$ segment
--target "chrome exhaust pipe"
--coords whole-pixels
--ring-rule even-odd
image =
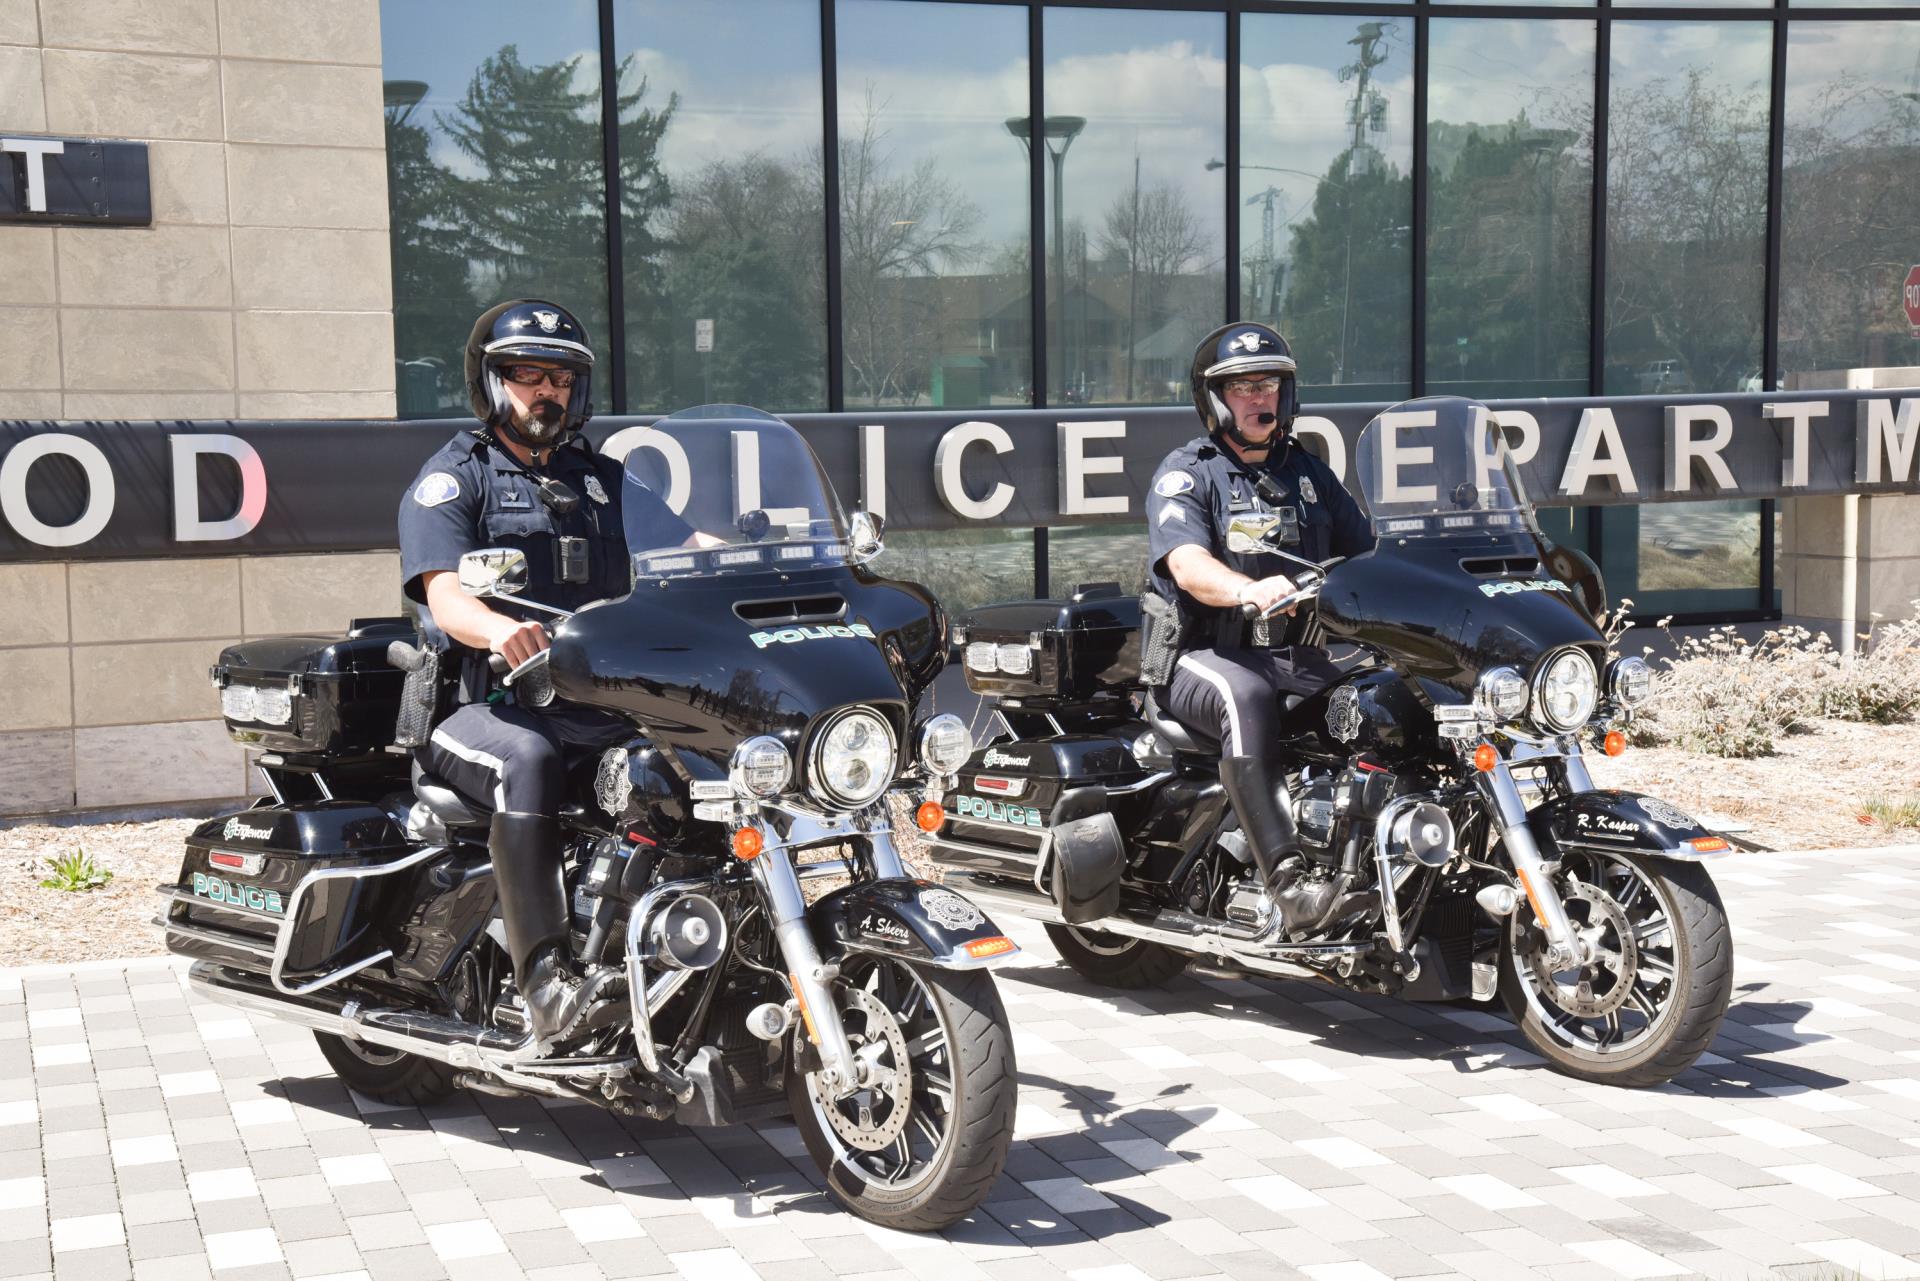
[[[539,1060],[539,1047],[530,1032],[517,1037],[496,1029],[429,1012],[387,1008],[365,1010],[356,999],[347,999],[336,1004],[324,998],[291,999],[274,991],[267,976],[230,970],[208,961],[197,961],[188,970],[188,983],[196,996],[252,1014],[371,1045],[404,1051],[463,1071],[487,1075],[532,1093],[570,1099],[576,1095],[534,1074],[549,1070],[579,1077],[618,1075],[636,1066],[636,1060]]]
[[[1110,916],[1085,926],[1090,930],[1160,944],[1203,961],[1219,961],[1263,977],[1322,980],[1328,976],[1308,962],[1319,959],[1332,960],[1371,951],[1372,943],[1287,946],[1270,940],[1279,930],[1279,919],[1257,933],[1171,911],[1164,911],[1151,922],[1125,916]],[[970,873],[949,871],[945,882],[994,917],[1004,914],[1056,925],[1067,924],[1050,898],[979,880]],[[1164,923],[1171,916],[1178,924]]]

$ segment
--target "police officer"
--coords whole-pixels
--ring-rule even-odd
[[[483,600],[461,592],[456,571],[462,553],[489,546],[524,550],[530,571],[525,598],[567,610],[632,590],[621,502],[648,503],[635,525],[658,536],[649,546],[674,545],[697,537],[660,499],[641,489],[623,495],[620,463],[594,451],[576,434],[591,415],[592,350],[580,322],[565,309],[542,300],[516,300],[497,305],[478,317],[465,350],[468,398],[482,428],[457,435],[427,462],[400,505],[399,530],[405,594],[428,610],[427,639],[460,665],[460,706],[419,750],[422,766],[492,812],[489,845],[514,977],[541,1045],[568,1038],[596,1000],[617,994],[618,975],[603,971],[586,983],[574,972],[569,945],[569,910],[562,882],[558,823],[567,755],[608,745],[631,732],[610,714],[583,707],[536,711],[516,706],[509,691],[490,691],[489,654],[515,667],[549,646],[540,614],[507,598]]]
[[[1169,684],[1157,695],[1166,714],[1221,745],[1221,779],[1270,892],[1278,899],[1274,872],[1298,844],[1290,816],[1275,798],[1280,776],[1272,764],[1283,697],[1316,692],[1338,675],[1321,649],[1284,643],[1298,630],[1284,617],[1265,622],[1246,618],[1243,606],[1265,610],[1297,589],[1291,574],[1301,567],[1278,552],[1314,562],[1368,551],[1375,545],[1368,520],[1328,466],[1297,443],[1290,430],[1298,409],[1296,364],[1283,338],[1263,324],[1239,323],[1221,327],[1200,342],[1189,373],[1194,402],[1208,434],[1172,450],[1155,474],[1148,499],[1150,591],[1178,606],[1183,638]]]

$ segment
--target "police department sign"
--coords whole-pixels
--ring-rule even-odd
[[[270,423],[0,423],[0,561],[393,548],[397,505],[424,460],[470,420]],[[1920,392],[1833,392],[1490,402],[1530,496],[1541,506],[1638,504],[1703,499],[1920,491]],[[1145,489],[1164,454],[1200,431],[1190,408],[1153,407],[1098,410],[931,411],[788,416],[817,452],[844,505],[885,515],[894,529],[1136,522],[1145,519]],[[595,419],[589,433],[608,454],[655,450],[668,477],[668,505],[684,510],[696,463],[677,442],[639,418]],[[1295,423],[1296,435],[1351,484],[1352,446],[1380,405],[1310,406]]]
[[[0,133],[0,222],[74,225],[87,223],[143,227],[152,223],[147,143]]]

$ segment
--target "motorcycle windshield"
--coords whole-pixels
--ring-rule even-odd
[[[1533,529],[1533,512],[1498,425],[1485,405],[1459,398],[1435,397],[1406,402],[1378,413],[1364,428],[1355,451],[1355,471],[1378,538],[1450,536],[1465,532],[1522,533]]]
[[[748,406],[716,404],[684,409],[632,433],[624,467],[623,521],[636,582],[697,579],[779,570],[801,570],[847,564],[847,525],[833,489],[812,449],[791,425],[772,415]],[[664,515],[663,507],[717,544],[693,547],[681,526]]]

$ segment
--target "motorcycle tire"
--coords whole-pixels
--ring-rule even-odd
[[[1184,970],[1188,962],[1187,957],[1161,944],[1075,927],[1049,924],[1044,927],[1050,940],[1065,962],[1080,975],[1103,986],[1134,990],[1160,987]]]
[[[907,967],[928,997],[944,1034],[952,1102],[946,1134],[924,1169],[905,1184],[878,1182],[848,1162],[839,1140],[831,1135],[806,1073],[790,1071],[787,1080],[788,1099],[797,1127],[812,1159],[826,1176],[829,1197],[839,1205],[871,1223],[904,1231],[939,1231],[972,1213],[991,1191],[1004,1168],[1013,1137],[1018,1080],[1009,1021],[990,974],[982,971],[952,971],[904,962],[886,962]],[[804,1024],[795,1030],[796,1038],[805,1034]],[[855,1096],[871,1098],[871,1090]]]
[[[1712,1042],[1732,996],[1733,946],[1724,906],[1706,869],[1698,864],[1654,860],[1623,852],[1621,857],[1658,898],[1659,907],[1672,928],[1673,986],[1639,1046],[1599,1053],[1569,1043],[1571,1037],[1554,1035],[1519,975],[1511,931],[1504,932],[1499,973],[1499,995],[1530,1046],[1563,1074],[1594,1083],[1641,1089],[1664,1084],[1693,1064]]]
[[[351,1041],[329,1033],[315,1032],[320,1050],[341,1081],[353,1090],[376,1101],[397,1106],[422,1106],[442,1100],[456,1092],[453,1068],[403,1051]]]

